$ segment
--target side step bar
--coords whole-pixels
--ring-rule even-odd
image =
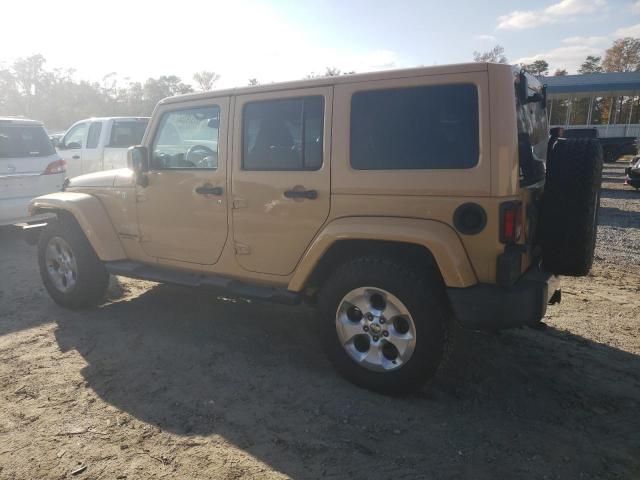
[[[132,261],[111,261],[104,264],[110,274],[145,280],[195,287],[208,287],[221,290],[240,297],[269,301],[282,304],[293,305],[299,304],[301,300],[301,294],[281,288],[254,285],[215,275],[180,271]]]

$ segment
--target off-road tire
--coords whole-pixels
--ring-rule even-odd
[[[340,374],[353,383],[364,388],[386,394],[401,394],[418,390],[436,375],[446,352],[448,312],[449,310],[441,279],[433,272],[418,270],[392,259],[368,257],[360,257],[343,264],[335,269],[320,289],[317,301],[324,347],[329,359]],[[369,370],[360,365],[348,355],[339,340],[336,325],[336,317],[339,304],[348,292],[361,287],[374,287],[383,289],[395,296],[407,307],[415,323],[416,339],[415,350],[407,362],[398,369],[386,372],[377,372]]]
[[[603,157],[602,148],[597,140],[577,138],[575,139],[557,139],[551,148],[547,164],[546,183],[542,203],[541,220],[540,224],[543,268],[553,273],[570,276],[586,276],[592,267],[595,246],[600,198]]]
[[[79,309],[97,305],[104,299],[109,281],[109,275],[104,266],[97,256],[83,232],[73,217],[64,215],[48,224],[40,237],[38,245],[38,261],[42,280],[48,292],[54,301],[60,305],[72,309]],[[70,291],[64,292],[59,290],[51,279],[47,270],[45,251],[50,240],[55,237],[60,237],[69,245],[75,257],[77,270],[75,286]]]

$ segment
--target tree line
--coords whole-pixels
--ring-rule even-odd
[[[20,116],[42,120],[50,131],[65,129],[77,120],[93,116],[149,116],[158,101],[165,97],[192,92],[196,90],[205,91],[213,89],[220,77],[218,73],[205,70],[195,73],[192,78],[193,86],[175,75],[164,75],[141,82],[122,79],[114,72],[104,76],[99,83],[74,79],[74,70],[47,69],[45,58],[39,54],[17,60],[8,66],[0,64],[0,115]],[[640,70],[640,39],[624,38],[615,41],[603,56],[587,56],[578,73],[623,72]],[[486,52],[473,52],[474,61],[508,63],[503,46],[498,45]],[[549,74],[549,64],[543,58],[523,67],[532,73],[543,76]],[[341,75],[347,73],[333,67],[327,67],[324,72],[308,74],[305,78]],[[606,118],[615,106],[606,107],[606,100],[601,108],[596,108],[599,117]],[[567,75],[566,69],[557,69],[553,75]],[[259,85],[257,78],[250,78],[247,85]],[[562,108],[558,108],[555,114],[562,115]]]
[[[603,56],[587,56],[579,68],[577,73],[584,74],[611,72],[629,72],[640,71],[640,39],[630,37],[626,37],[614,41],[611,47],[606,50]],[[483,52],[473,51],[474,62],[509,63],[503,46],[497,45],[490,50]],[[529,64],[524,64],[523,68],[532,74],[539,76],[547,76],[549,72],[549,63],[542,58]],[[559,68],[554,71],[554,76],[561,76],[569,74],[565,68]]]

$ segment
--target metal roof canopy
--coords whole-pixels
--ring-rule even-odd
[[[575,75],[544,77],[540,79],[542,83],[547,85],[547,93],[549,98],[558,98],[570,96],[581,97],[604,96],[627,96],[640,95],[640,72],[621,72],[619,73],[599,73],[580,75]]]

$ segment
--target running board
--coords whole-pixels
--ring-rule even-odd
[[[282,288],[254,285],[215,275],[180,271],[132,261],[113,261],[104,263],[109,274],[145,280],[174,284],[192,287],[208,287],[221,290],[240,297],[262,300],[291,305],[300,304],[301,296],[297,293]]]

